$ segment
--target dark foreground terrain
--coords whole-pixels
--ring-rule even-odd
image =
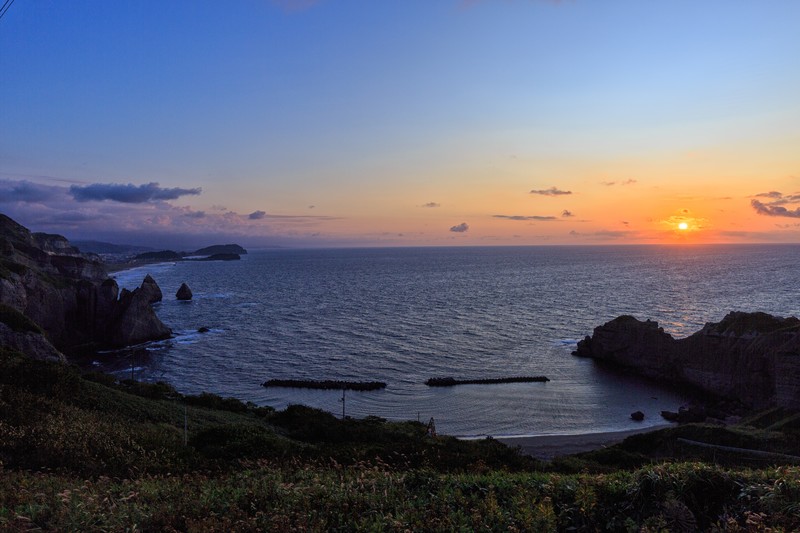
[[[166,384],[141,384],[98,374],[81,375],[73,366],[30,359],[15,352],[0,349],[0,530],[7,531],[282,531],[381,530],[612,531],[792,531],[800,529],[800,470],[788,456],[797,455],[800,416],[780,409],[767,410],[735,427],[686,425],[632,437],[616,447],[541,464],[493,440],[468,441],[428,436],[424,425],[415,422],[393,423],[379,419],[341,420],[318,410],[295,406],[279,412],[215,395],[182,396]],[[767,457],[688,445],[679,439],[768,451]]]

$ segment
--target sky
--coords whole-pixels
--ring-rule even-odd
[[[800,242],[800,2],[763,0],[561,0],[233,0],[229,1],[15,0],[0,19],[0,211],[31,229],[82,239],[175,248],[234,241],[250,247],[284,247],[728,243]]]

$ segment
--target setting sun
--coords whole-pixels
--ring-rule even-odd
[[[688,224],[685,222],[680,222],[678,225],[678,229],[683,231],[688,229]]]

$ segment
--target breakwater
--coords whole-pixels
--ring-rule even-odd
[[[492,378],[480,379],[467,379],[461,380],[450,377],[438,378],[431,378],[426,381],[425,384],[432,387],[446,387],[465,384],[494,384],[517,383],[540,382],[549,382],[550,380],[545,376],[520,376],[518,377]]]
[[[284,379],[272,379],[263,383],[263,387],[276,387],[299,388],[317,389],[326,390],[340,390],[344,389],[358,391],[370,391],[382,389],[386,387],[386,383],[378,381],[358,382],[352,381],[330,380],[306,380]]]

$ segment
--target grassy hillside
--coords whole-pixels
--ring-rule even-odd
[[[465,442],[446,437],[427,437],[424,426],[416,422],[392,423],[375,418],[343,421],[318,410],[297,406],[279,412],[208,394],[186,398],[165,384],[147,385],[96,375],[81,376],[74,368],[34,361],[0,349],[0,530],[121,531],[180,531],[333,530],[658,531],[703,530],[751,531],[800,530],[800,468],[771,461],[742,467],[731,457],[717,465],[676,446],[677,438],[693,437],[796,454],[796,415],[778,411],[764,412],[737,429],[688,426],[626,440],[621,447],[542,464],[490,440]]]

